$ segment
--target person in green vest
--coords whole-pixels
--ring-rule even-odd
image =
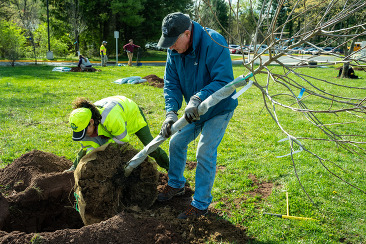
[[[107,42],[105,41],[103,41],[101,46],[100,49],[101,62],[101,66],[106,66],[107,60],[107,55],[106,48]]]
[[[77,98],[73,103],[73,110],[69,117],[69,122],[73,132],[72,139],[75,141],[80,141],[82,146],[72,166],[68,171],[72,171],[76,169],[77,165],[82,157],[96,148],[107,143],[114,143],[123,144],[130,141],[130,136],[135,134],[145,146],[153,140],[148,124],[142,111],[136,103],[127,97],[121,96],[111,96],[92,103],[84,98]],[[159,147],[149,155],[155,159],[159,166],[167,170],[169,169],[169,159],[165,151]]]

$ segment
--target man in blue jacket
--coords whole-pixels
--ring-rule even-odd
[[[238,103],[230,96],[211,108],[202,117],[198,113],[198,107],[203,100],[233,80],[232,62],[227,44],[223,36],[213,30],[203,27],[190,19],[188,15],[177,12],[167,15],[164,19],[162,25],[162,35],[157,45],[168,49],[164,80],[164,91],[166,115],[166,119],[162,125],[161,134],[167,138],[171,136],[171,127],[178,119],[178,110],[182,107],[183,97],[187,105],[184,111],[184,116],[189,124],[172,136],[169,146],[169,153],[170,167],[168,173],[169,181],[163,192],[158,195],[158,201],[166,201],[175,196],[184,195],[186,180],[183,175],[186,163],[188,144],[192,141],[201,133],[196,154],[197,162],[195,192],[190,206],[177,217],[183,219],[205,215],[212,200],[211,190],[213,185],[216,171],[217,149],[223,137],[228,124]]]

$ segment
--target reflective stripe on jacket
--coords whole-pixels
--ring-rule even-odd
[[[124,143],[130,141],[130,135],[134,134],[142,128],[146,126],[147,124],[140,112],[138,105],[130,99],[123,96],[115,96],[111,97],[105,98],[94,103],[94,104],[98,109],[102,116],[101,122],[98,126],[98,137],[92,137],[86,136],[81,142],[83,148],[89,151],[106,143],[112,142],[117,143]],[[105,140],[104,137],[110,138]]]
[[[103,51],[103,55],[106,55],[106,47],[102,44],[100,48],[100,55],[102,55],[102,51]]]

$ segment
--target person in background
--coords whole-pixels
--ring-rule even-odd
[[[103,41],[101,46],[100,49],[101,62],[101,66],[104,66],[105,68],[107,61],[107,53],[106,48],[107,42],[105,41]]]
[[[129,59],[128,61],[128,65],[131,66],[132,66],[132,61],[134,48],[140,48],[140,46],[133,44],[133,40],[131,38],[127,44],[123,46],[123,51],[124,49],[127,53],[128,59]]]
[[[166,118],[162,126],[160,134],[167,138],[171,136],[171,127],[178,119],[178,111],[182,108],[183,97],[187,105],[183,113],[189,124],[172,136],[169,145],[169,158],[168,183],[163,191],[158,196],[157,200],[162,202],[185,193],[185,184],[186,180],[183,174],[186,166],[188,144],[197,138],[201,134],[197,147],[196,155],[197,163],[195,179],[195,190],[191,204],[185,211],[178,215],[179,219],[195,218],[206,214],[212,199],[211,191],[213,186],[216,172],[217,149],[223,137],[228,124],[238,104],[237,99],[230,98],[235,92],[227,98],[222,100],[217,104],[209,109],[203,116],[198,113],[198,105],[212,94],[233,80],[233,74],[232,63],[227,43],[224,37],[215,31],[201,26],[187,15],[178,12],[167,15],[162,21],[162,35],[158,43],[159,47],[168,48],[164,79],[164,90]]]
[[[88,71],[93,69],[92,66],[92,65],[89,60],[89,59],[81,55],[80,54],[79,59],[78,67],[81,68],[82,71]]]
[[[94,103],[90,102],[84,98],[77,98],[73,103],[73,110],[69,117],[69,122],[73,131],[72,140],[81,142],[82,148],[79,152],[72,166],[68,171],[73,171],[77,166],[82,157],[96,148],[107,143],[114,143],[123,144],[130,141],[130,136],[135,134],[145,146],[153,140],[148,124],[142,111],[136,103],[130,99],[123,96],[112,96],[100,100]],[[159,147],[149,155],[155,159],[159,166],[167,170],[169,169],[169,159],[165,151]]]

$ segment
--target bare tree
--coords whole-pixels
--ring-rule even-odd
[[[70,32],[74,38],[75,48],[75,52],[77,56],[79,49],[79,37],[81,33],[85,30],[86,30],[87,26],[84,21],[80,7],[80,3],[79,0],[68,0],[67,8],[68,16],[68,20],[71,27],[71,28]]]
[[[251,37],[251,44],[254,48],[258,43],[265,48],[255,48],[253,54],[243,55],[243,75],[222,89],[228,91],[213,95],[222,98],[230,95],[233,90],[248,83],[252,84],[261,91],[265,108],[275,122],[289,140],[290,154],[296,175],[302,188],[312,202],[311,198],[302,185],[296,171],[296,165],[293,155],[295,151],[305,151],[317,159],[320,164],[332,175],[366,194],[365,190],[345,180],[327,166],[330,161],[305,146],[308,142],[327,143],[352,153],[363,162],[366,157],[366,144],[364,131],[356,133],[349,127],[364,126],[364,121],[366,117],[365,92],[366,88],[358,83],[347,85],[335,80],[326,80],[321,77],[314,77],[301,70],[302,67],[315,67],[335,65],[344,63],[356,67],[365,67],[366,57],[354,54],[362,52],[366,47],[356,52],[348,51],[342,52],[324,51],[323,47],[332,46],[336,49],[345,47],[359,38],[366,36],[366,25],[365,18],[357,18],[357,22],[349,21],[356,16],[366,16],[366,2],[362,0],[325,0],[321,1],[293,0],[290,9],[286,9],[288,14],[284,16],[281,12],[288,1],[282,0],[265,0],[257,11],[250,0],[250,7],[255,25],[255,31],[245,29],[245,25],[240,25],[241,20],[236,7],[229,2],[230,8],[242,30],[238,32]],[[288,113],[296,113],[305,117],[309,123],[308,127],[317,129],[322,133],[318,138],[292,134],[291,128],[285,128],[282,122],[284,118],[279,111],[280,109]],[[308,46],[313,48],[312,52],[307,55],[296,55],[296,49],[301,46]],[[325,53],[329,57],[321,61],[313,61],[319,53]],[[227,31],[228,35],[238,43],[247,38],[233,36]],[[295,22],[299,24],[296,31],[289,31],[289,25]],[[202,4],[210,6],[210,0],[202,0]],[[273,69],[274,64],[279,65],[283,69]],[[353,43],[349,49],[353,51]],[[292,61],[284,63],[284,59]],[[353,24],[345,25],[346,21]],[[350,135],[347,131],[353,131]]]
[[[10,0],[8,4],[12,4],[15,7],[17,16],[18,16],[20,21],[23,28],[27,30],[28,40],[32,46],[35,62],[36,65],[37,63],[36,44],[34,38],[34,31],[37,27],[39,23],[40,4],[39,0]]]
[[[296,0],[280,24],[280,16],[285,0],[278,0],[276,5],[271,4],[272,0],[265,0],[259,12],[251,15],[256,26],[254,34],[243,27],[242,33],[253,37],[252,44],[267,44],[266,48],[256,49],[246,60],[243,53],[243,74],[204,100],[198,107],[198,113],[201,115],[206,113],[208,109],[230,95],[238,88],[244,86],[233,98],[237,98],[252,85],[260,90],[266,110],[284,134],[289,142],[290,153],[286,156],[291,157],[295,173],[301,187],[311,202],[315,205],[312,199],[304,187],[297,173],[296,163],[293,155],[297,152],[305,152],[316,159],[328,173],[365,194],[365,190],[344,179],[331,169],[331,165],[343,170],[341,166],[327,159],[322,152],[316,152],[309,146],[310,142],[327,144],[334,150],[344,150],[350,153],[361,162],[365,162],[366,154],[365,128],[366,110],[365,86],[361,86],[359,82],[347,85],[335,81],[309,75],[301,67],[315,67],[339,64],[349,62],[353,65],[359,65],[366,62],[365,57],[347,56],[341,53],[326,52],[330,58],[317,62],[312,61],[318,51],[324,52],[322,47],[335,43],[339,43],[337,48],[359,37],[366,35],[366,23],[362,22],[345,28],[340,24],[358,13],[365,15],[366,4],[365,0],[345,0],[340,8],[335,4],[341,1],[334,0],[312,1]],[[127,163],[125,170],[125,176],[129,175],[147,156],[167,139],[159,135]],[[307,136],[305,132],[301,134],[290,126],[286,128],[283,121],[288,119],[289,114],[295,114],[304,118],[308,121],[306,129],[313,128],[320,131],[319,136]],[[315,49],[312,54],[299,56],[294,54],[296,48],[302,45],[309,45]],[[172,125],[172,135],[188,124],[184,116]],[[301,26],[294,32],[287,31],[287,25],[293,21],[300,19]],[[237,23],[241,23],[238,12],[232,9],[235,14]],[[203,0],[202,4],[210,5],[210,0]],[[355,29],[362,29],[361,33],[352,33]],[[293,61],[284,64],[284,57]],[[274,63],[281,68],[272,68]],[[251,11],[255,11],[251,1]],[[245,38],[239,38],[238,43]],[[263,55],[268,52],[268,56]]]

